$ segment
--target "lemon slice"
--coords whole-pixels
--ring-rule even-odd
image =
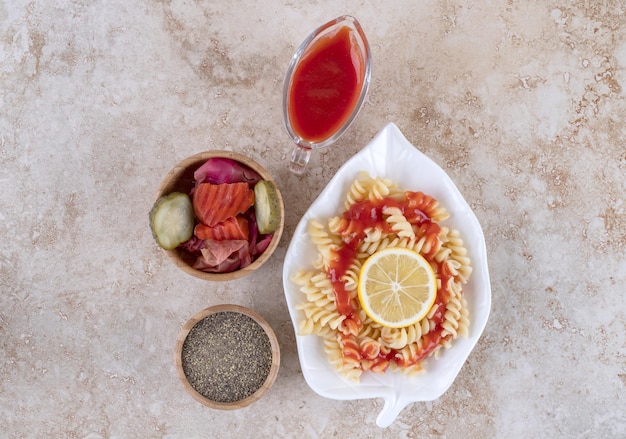
[[[428,261],[415,251],[403,248],[387,248],[375,253],[368,258],[361,267],[358,285],[358,297],[364,311],[373,321],[386,327],[395,328],[402,328],[416,323],[425,317],[433,305],[437,292],[437,284],[435,275]]]

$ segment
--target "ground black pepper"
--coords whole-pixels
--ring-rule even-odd
[[[211,401],[226,403],[239,401],[251,395],[263,385],[270,371],[272,360],[272,347],[268,336],[260,325],[250,317],[239,312],[225,311],[211,314],[195,324],[187,335],[182,348],[182,363],[183,371],[190,385],[199,393]]]

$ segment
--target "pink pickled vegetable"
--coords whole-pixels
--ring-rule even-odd
[[[231,272],[249,265],[252,261],[249,253],[248,242],[245,240],[229,240],[225,241],[205,240],[205,246],[201,250],[201,255],[197,259],[194,268],[208,272],[216,272],[220,273]]]
[[[246,182],[252,187],[263,178],[260,175],[248,167],[234,160],[226,158],[212,158],[208,160],[194,172],[194,177],[196,184],[205,183],[219,184],[226,183]]]

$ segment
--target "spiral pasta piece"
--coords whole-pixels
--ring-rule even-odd
[[[332,250],[336,248],[337,244],[337,240],[333,239],[323,224],[315,220],[309,222],[307,231],[312,241],[316,246],[324,266],[328,266],[330,262]]]
[[[384,179],[380,177],[376,177],[374,180],[368,196],[369,200],[379,199],[383,199],[391,193],[391,190],[394,186],[394,182],[389,179]]]
[[[368,198],[368,194],[370,190],[372,184],[372,180],[370,176],[365,172],[360,172],[356,179],[352,183],[348,191],[344,205],[345,209],[347,209],[358,202]]]
[[[343,361],[342,368],[342,372],[347,375],[350,379],[354,379],[360,377],[362,371],[360,347],[357,342],[354,336],[343,336],[338,338],[341,349]]]
[[[359,248],[359,250],[362,254],[359,258],[366,258],[375,253],[386,248],[399,246],[400,238],[396,237],[387,236],[376,242],[363,242]]]
[[[472,272],[471,261],[467,254],[467,250],[458,230],[450,230],[447,235],[447,239],[443,246],[450,251],[450,252],[446,260],[449,261],[450,266],[454,268],[456,275],[462,283],[466,283]]]
[[[440,205],[438,201],[431,196],[427,195],[422,192],[406,192],[405,194],[408,200],[408,208],[419,210],[421,211],[432,220],[437,223],[443,221],[450,216],[444,207]]]
[[[387,216],[386,220],[391,226],[392,231],[395,232],[398,237],[403,238],[415,238],[415,233],[411,224],[407,220],[398,207],[387,207],[383,209],[383,213]]]

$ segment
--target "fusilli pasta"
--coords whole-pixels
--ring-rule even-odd
[[[310,220],[308,232],[320,255],[311,268],[296,272],[290,277],[303,294],[303,300],[297,307],[303,314],[298,330],[300,335],[315,334],[323,339],[324,350],[331,364],[348,379],[359,380],[363,370],[381,374],[387,370],[400,370],[411,375],[424,373],[424,361],[431,356],[438,358],[443,349],[449,348],[457,337],[468,336],[470,320],[463,287],[472,273],[469,257],[459,232],[439,224],[450,216],[435,198],[421,192],[403,191],[391,180],[362,172],[350,185],[344,203],[345,211],[323,223],[318,220]],[[381,250],[390,247],[409,248],[419,253],[430,263],[437,278],[437,297],[430,311],[421,321],[404,328],[388,328],[374,322],[364,313],[359,304],[357,289],[361,266],[368,257]]]

